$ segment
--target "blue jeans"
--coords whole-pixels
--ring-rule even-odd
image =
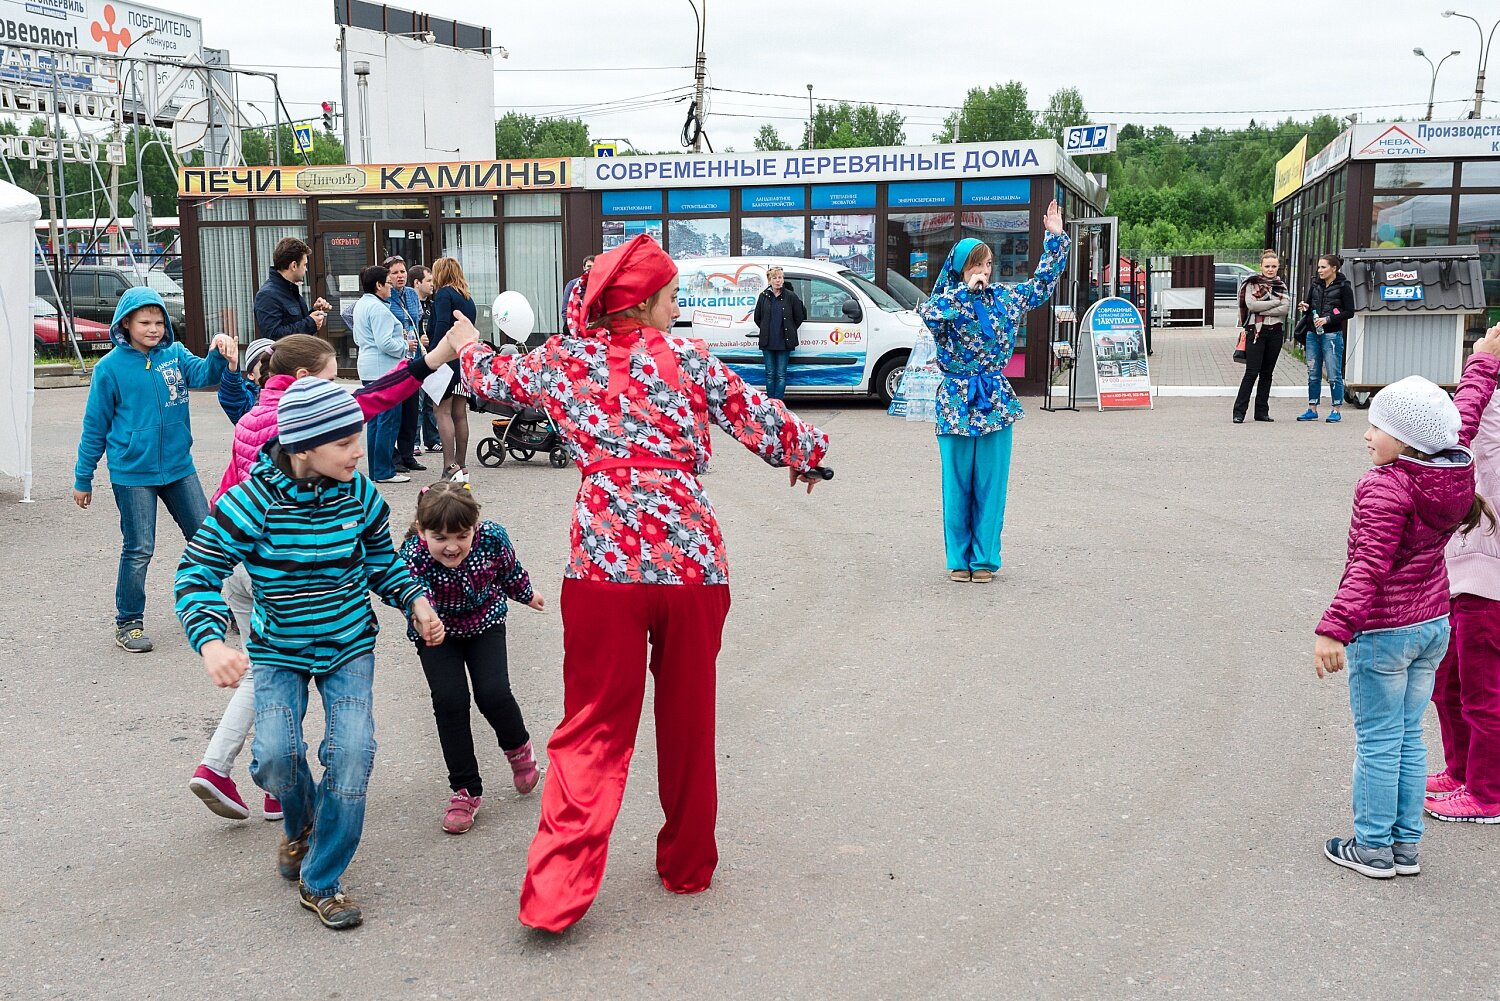
[[[191,539],[210,513],[203,489],[195,474],[164,485],[144,486],[111,485],[119,515],[123,541],[116,586],[117,625],[143,620],[145,608],[145,583],[149,564],[154,553],[158,499],[164,504],[186,539]]]
[[[367,788],[377,749],[372,711],[374,655],[364,655],[329,674],[315,676],[284,667],[259,663],[255,664],[255,719],[250,770],[256,785],[282,802],[285,835],[296,839],[309,824],[315,825],[301,871],[301,882],[318,898],[340,892],[340,878],[357,851],[363,828]],[[308,706],[309,681],[316,683],[325,709],[326,729],[318,754],[324,773],[315,785],[307,765],[303,723]]]
[[[1329,334],[1308,332],[1305,352],[1308,368],[1308,398],[1311,406],[1316,406],[1320,403],[1322,375],[1326,371],[1331,393],[1332,406],[1339,407],[1344,404],[1343,362],[1344,358],[1344,334],[1340,332]]]
[[[367,457],[371,479],[378,481],[395,476],[394,456],[397,436],[402,418],[402,407],[396,406],[370,417],[366,424],[367,438]],[[369,386],[373,380],[365,380],[364,385]]]
[[[434,405],[430,396],[424,391],[419,391],[418,396],[420,400],[420,418],[421,442],[428,447],[439,446],[441,442],[440,434],[435,418]]]
[[[786,387],[788,361],[792,351],[788,350],[762,350],[766,373],[766,392],[769,397],[779,400],[784,399]]]
[[[1356,737],[1356,756],[1353,773],[1353,806],[1356,841],[1366,847],[1386,847],[1394,842],[1417,843],[1423,832],[1423,812],[1428,758],[1422,728],[1423,714],[1433,692],[1435,672],[1449,643],[1449,622],[1446,616],[1419,625],[1358,634],[1347,648],[1349,693]]]

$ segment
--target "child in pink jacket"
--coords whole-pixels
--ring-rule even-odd
[[[236,424],[231,459],[211,503],[215,505],[226,492],[244,481],[265,445],[277,436],[277,406],[283,393],[298,377],[311,376],[331,380],[338,374],[332,345],[314,335],[292,334],[275,343],[266,366],[270,372],[256,404]],[[248,671],[240,681],[188,787],[216,815],[235,820],[246,820],[251,814],[230,775],[235,760],[244,747],[254,719],[253,675]],[[457,357],[450,344],[444,342],[424,357],[410,360],[387,375],[353,392],[365,419],[399,405],[419,390],[423,380],[444,363]],[[224,595],[243,637],[249,635],[252,600],[249,577],[242,565],[225,582]],[[263,813],[268,822],[283,819],[279,802],[268,794],[263,801]]]
[[[1474,460],[1467,447],[1479,427],[1481,414],[1495,390],[1500,363],[1500,328],[1498,324],[1477,344],[1454,399],[1428,380],[1413,376],[1380,390],[1371,405],[1365,441],[1373,465],[1356,486],[1345,570],[1335,598],[1316,628],[1315,669],[1320,678],[1343,669],[1347,660],[1356,749],[1353,783],[1354,838],[1330,838],[1323,847],[1326,858],[1373,879],[1417,874],[1427,759],[1421,720],[1433,690],[1435,672],[1448,647],[1448,581],[1442,553],[1456,529],[1472,530],[1489,508],[1476,493]]]
[[[1500,824],[1500,534],[1491,528],[1454,536],[1447,545],[1446,564],[1449,578],[1451,639],[1447,652],[1438,668],[1433,699],[1439,719],[1446,769],[1427,777],[1425,811],[1439,821]],[[1500,498],[1500,393],[1489,398],[1471,445],[1475,461],[1476,489],[1483,497]]]

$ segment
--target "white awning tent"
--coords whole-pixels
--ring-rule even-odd
[[[34,396],[34,338],[30,301],[33,289],[34,226],[41,214],[38,198],[16,186],[0,180],[0,263],[0,313],[0,475],[17,477],[22,481],[23,501],[30,501],[32,481],[32,420]]]

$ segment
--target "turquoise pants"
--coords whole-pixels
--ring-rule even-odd
[[[948,570],[998,570],[1001,565],[1001,540],[1007,496],[1012,443],[1012,425],[1000,430],[977,437],[947,434],[938,435],[943,481],[943,515]]]

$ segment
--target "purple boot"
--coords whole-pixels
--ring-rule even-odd
[[[512,768],[514,785],[519,793],[526,794],[532,791],[538,783],[540,775],[535,759],[532,742],[528,742],[515,750],[503,751]]]

